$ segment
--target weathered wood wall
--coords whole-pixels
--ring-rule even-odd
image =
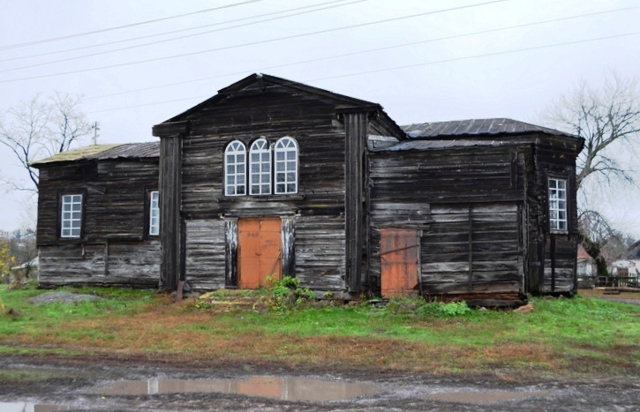
[[[469,294],[506,293],[516,296],[524,291],[524,249],[522,211],[525,204],[525,149],[506,147],[451,148],[446,150],[373,152],[369,154],[369,185],[371,189],[371,221],[369,274],[372,285],[380,286],[380,227],[412,227],[422,230],[420,259],[422,293],[435,295],[447,293]]]
[[[160,253],[160,244],[157,237],[148,236],[149,191],[158,189],[158,158],[148,158],[139,160],[109,160],[56,163],[40,166],[40,185],[37,241],[40,255],[39,282],[43,287],[67,284],[123,285],[151,287],[158,284]],[[82,193],[84,206],[82,229],[82,237],[78,239],[59,239],[60,199],[61,195]]]
[[[226,287],[234,287],[234,244],[228,245],[205,239],[215,233],[204,234],[197,231],[193,224],[216,228],[216,233],[223,231],[224,219],[239,219],[251,217],[283,217],[283,228],[294,233],[294,245],[289,245],[284,254],[283,271],[294,271],[304,286],[321,289],[345,290],[344,216],[345,186],[345,132],[343,124],[336,118],[336,102],[285,87],[270,86],[262,91],[256,86],[230,95],[195,110],[183,119],[191,122],[191,133],[183,138],[182,157],[182,216],[187,222],[187,255],[186,270],[188,282],[195,288],[209,288],[224,284],[226,266]],[[285,135],[297,140],[299,148],[299,192],[291,195],[241,196],[224,196],[224,183],[223,158],[225,146],[232,140],[241,140],[248,149],[255,139],[265,137],[272,144]],[[219,239],[233,242],[233,236],[223,232]],[[225,247],[232,258],[225,263]],[[205,250],[196,251],[199,246],[206,245]]]
[[[535,163],[535,171],[532,175],[532,182],[528,195],[531,200],[530,219],[531,234],[530,239],[530,264],[529,288],[532,293],[574,293],[577,289],[576,261],[578,240],[578,231],[575,170],[575,163],[578,140],[561,139],[540,135],[536,140],[534,159]],[[567,179],[568,230],[564,233],[551,233],[549,227],[548,180],[551,177]]]

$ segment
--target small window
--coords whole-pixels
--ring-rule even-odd
[[[230,196],[246,195],[246,146],[241,142],[236,140],[230,143],[227,147],[225,151],[224,165],[225,169],[225,195]]]
[[[149,235],[159,235],[160,225],[159,192],[157,191],[151,191],[150,194],[150,212],[149,231]]]
[[[568,231],[567,220],[567,180],[550,178],[549,181],[549,213],[550,229],[553,231]]]
[[[76,194],[74,195],[62,195],[62,202],[61,225],[61,230],[60,234],[62,238],[79,238],[81,234],[82,218],[82,194]]]
[[[250,167],[250,195],[258,195],[271,194],[271,150],[265,137],[257,140],[251,145],[249,153]]]
[[[274,150],[275,158],[275,194],[282,194],[297,193],[298,189],[298,149],[296,141],[289,137],[283,137],[276,142]]]

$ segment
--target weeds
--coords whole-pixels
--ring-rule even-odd
[[[289,276],[284,276],[282,279],[278,280],[268,277],[267,280],[271,285],[269,289],[270,293],[270,296],[268,300],[268,307],[272,310],[281,312],[295,308],[316,300],[315,293],[308,288],[301,288],[299,279]]]
[[[473,312],[464,301],[447,303],[439,302],[428,302],[421,298],[401,298],[399,299],[391,299],[384,309],[388,313],[394,314],[413,315],[419,317],[456,317],[465,316]]]

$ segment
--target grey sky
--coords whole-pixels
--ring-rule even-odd
[[[152,141],[151,126],[183,111],[250,73],[264,72],[381,104],[399,124],[469,118],[508,117],[536,123],[537,112],[551,100],[583,79],[593,85],[601,84],[607,71],[614,70],[625,78],[638,75],[640,67],[639,40],[640,2],[636,0],[513,0],[494,2],[487,0],[444,1],[440,0],[301,0],[295,1],[273,0],[221,0],[217,1],[127,0],[92,1],[4,0],[0,22],[0,111],[40,93],[48,94],[54,90],[84,95],[83,108],[90,120],[100,122],[100,143]],[[640,214],[631,206],[640,202],[637,191],[626,191],[615,207],[603,206],[603,210],[616,220],[618,226],[640,238]],[[20,223],[20,211],[27,207],[17,194],[5,194],[0,215],[0,229],[16,229]],[[20,47],[8,46],[110,28],[239,3],[247,4],[109,31]],[[6,175],[19,172],[5,148],[0,149],[0,172]],[[626,8],[626,10],[538,24],[533,23]],[[480,6],[429,14],[434,11],[476,4]],[[420,14],[414,17],[373,24],[368,23]],[[281,18],[288,15],[321,8],[325,10]],[[65,72],[77,73],[37,78]],[[356,24],[360,27],[331,30]],[[190,35],[182,39],[162,41]]]

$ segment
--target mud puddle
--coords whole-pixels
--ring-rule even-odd
[[[0,412],[50,412],[59,411],[70,410],[70,406],[57,405],[51,404],[36,404],[29,402],[0,402]]]
[[[423,395],[424,398],[443,402],[454,403],[473,404],[480,405],[504,402],[520,400],[532,398],[549,396],[553,393],[549,391],[517,392],[509,391],[485,391],[481,392],[475,391],[456,391],[454,392],[445,392]]]
[[[257,376],[244,379],[213,379],[203,380],[156,379],[129,381],[118,381],[110,385],[97,389],[95,393],[102,395],[142,395],[184,393],[213,393],[236,394],[254,397],[259,397],[290,401],[304,401],[319,402],[348,400],[362,396],[371,395],[384,391],[384,387],[376,385],[334,381],[311,378],[262,376]]]

